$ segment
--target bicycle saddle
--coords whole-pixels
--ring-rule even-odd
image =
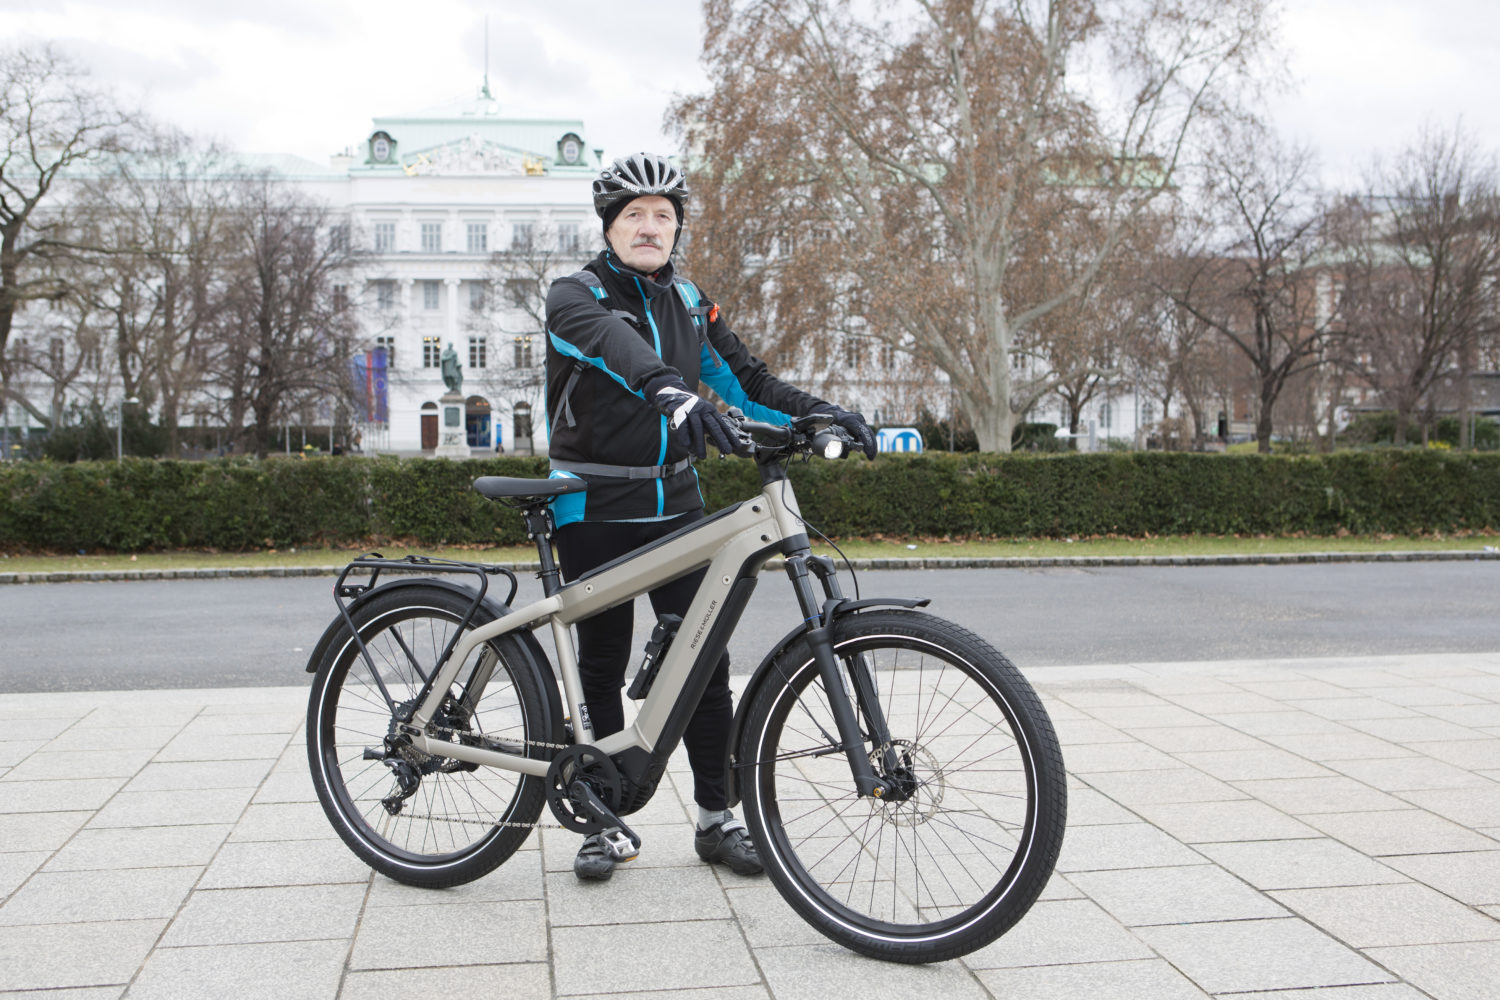
[[[554,497],[586,490],[588,486],[583,480],[569,477],[561,477],[546,479],[487,476],[476,479],[473,484],[474,489],[486,498],[494,500],[505,500],[513,502],[530,500],[541,501]]]

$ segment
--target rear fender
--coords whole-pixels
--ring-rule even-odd
[[[519,630],[511,633],[522,645],[527,654],[527,666],[533,673],[547,703],[548,716],[557,724],[556,731],[561,732],[561,721],[564,715],[558,687],[549,658],[532,633]],[[395,589],[419,586],[445,589],[471,602],[474,597],[474,589],[452,580],[429,577],[403,577],[382,584],[361,594],[350,603],[347,610],[351,616],[376,596]],[[306,672],[316,673],[329,651],[341,637],[349,633],[343,615],[334,618],[316,644],[305,668]],[[487,595],[475,612],[474,619],[477,624],[484,624],[510,613],[510,607]]]

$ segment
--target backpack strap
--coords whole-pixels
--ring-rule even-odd
[[[723,365],[723,360],[707,341],[707,327],[717,316],[717,306],[703,304],[701,295],[693,282],[684,278],[675,278],[674,283],[679,296],[683,299],[690,317],[697,331],[701,351],[706,348],[716,368]]]
[[[624,320],[634,326],[639,322],[633,314],[627,311],[609,308],[607,293],[597,275],[587,270],[582,270],[566,276],[587,286],[598,302],[607,309],[613,316]]]
[[[564,385],[558,403],[552,415],[551,426],[564,426],[571,427],[576,425],[576,419],[571,409],[570,399],[578,381],[587,366],[582,360],[575,360],[568,378]],[[608,298],[607,293],[597,275],[587,270],[581,270],[566,276],[586,286],[594,296],[597,302],[608,309]],[[611,314],[634,325],[637,321],[631,313],[621,310],[609,309]]]
[[[576,420],[570,405],[570,398],[582,373],[587,367],[585,363],[579,360],[575,360],[567,380],[564,385],[558,404],[552,415],[550,426],[554,427],[561,426],[571,427],[576,425]]]
[[[710,314],[713,310],[712,305],[704,305],[699,292],[693,282],[684,278],[675,278],[674,284],[679,295],[683,300],[694,323],[700,332],[700,341],[704,338],[703,330],[710,320]]]

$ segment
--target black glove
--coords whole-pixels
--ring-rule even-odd
[[[724,455],[733,454],[738,427],[706,400],[691,391],[679,377],[672,375],[663,375],[650,380],[643,389],[644,397],[666,416],[679,441],[698,459],[706,458],[705,436]]]
[[[860,446],[868,458],[874,459],[878,450],[875,435],[862,415],[856,412],[847,411],[833,404],[825,403],[815,408],[812,413],[825,413],[833,416],[833,423],[848,432]]]

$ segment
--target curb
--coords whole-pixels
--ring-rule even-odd
[[[1275,565],[1332,563],[1455,561],[1500,561],[1500,549],[1488,548],[1481,550],[1459,551],[1332,552],[1318,553],[1181,556],[986,557],[982,558],[955,557],[855,559],[850,561],[854,570],[915,569],[1017,569],[1087,567]],[[229,567],[190,569],[28,572],[0,573],[0,584],[103,582],[282,577],[335,577],[344,569],[341,565],[298,567]],[[516,572],[536,572],[540,568],[537,562],[492,564]],[[780,570],[785,561],[774,557],[764,565],[767,570]]]

